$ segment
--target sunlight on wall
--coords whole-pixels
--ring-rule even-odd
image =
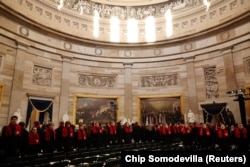
[[[154,42],[155,40],[155,20],[153,16],[150,16],[146,18],[145,23],[145,29],[146,41],[149,42]]]
[[[166,22],[166,35],[167,37],[171,37],[173,34],[173,29],[172,18],[172,14],[170,9],[168,9],[165,14]]]
[[[137,20],[133,18],[129,19],[128,18],[127,25],[127,42],[132,42],[130,43],[137,42],[138,42],[138,31]]]
[[[93,36],[97,38],[98,36],[99,38],[99,15],[98,11],[95,10],[94,12],[93,23]]]
[[[113,16],[112,16],[110,20],[110,41],[113,42],[119,42],[120,38],[120,30],[119,19],[117,17]]]

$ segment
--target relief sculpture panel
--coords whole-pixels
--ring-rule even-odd
[[[102,75],[94,74],[96,75],[88,74],[79,74],[79,76],[78,80],[79,84],[83,86],[94,87],[114,87],[116,80],[116,76],[112,75]]]
[[[206,98],[209,99],[215,98],[219,98],[219,88],[217,79],[216,74],[216,67],[214,66],[212,67],[204,68],[205,83],[206,93]]]
[[[178,77],[177,74],[173,74],[167,75],[168,74],[164,74],[160,75],[153,75],[141,76],[140,79],[140,84],[141,82],[140,86],[143,87],[159,87],[175,85],[179,84],[177,82]]]
[[[34,84],[42,86],[51,86],[52,82],[52,69],[50,68],[39,66],[35,65],[33,69],[33,73],[32,82]]]

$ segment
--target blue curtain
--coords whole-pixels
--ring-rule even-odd
[[[33,99],[29,99],[28,103],[27,114],[26,121],[26,125],[30,124],[29,123],[31,114],[34,109],[33,106],[37,109],[41,111],[46,109],[47,108],[48,108],[47,111],[49,114],[49,118],[52,122],[52,116],[53,102],[49,100],[45,100]],[[39,118],[39,122],[42,123],[43,123],[44,117],[45,112],[41,112]],[[52,106],[51,104],[52,102]]]
[[[202,104],[201,106],[203,110],[204,123],[205,122],[211,122],[213,117],[216,116],[220,116],[221,121],[224,123],[225,123],[224,114],[226,111],[226,107],[227,103],[213,103],[211,104]]]

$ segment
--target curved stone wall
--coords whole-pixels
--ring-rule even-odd
[[[0,39],[0,84],[4,86],[0,118],[1,126],[5,125],[12,114],[20,107],[24,120],[26,116],[28,98],[53,99],[53,121],[56,123],[61,120],[64,113],[68,112],[72,121],[74,117],[76,96],[109,97],[118,97],[118,119],[128,118],[134,121],[140,121],[139,102],[140,97],[180,96],[183,115],[190,109],[194,111],[199,121],[203,122],[203,115],[199,104],[226,102],[235,115],[236,121],[240,123],[239,105],[224,92],[239,88],[250,87],[249,55],[250,51],[250,20],[246,17],[239,17],[238,23],[227,25],[223,30],[219,29],[212,32],[204,33],[198,37],[190,35],[182,42],[174,40],[164,43],[131,46],[125,47],[119,44],[95,45],[91,42],[87,43],[75,38],[45,27],[38,28],[40,20],[32,21],[37,16],[30,15],[30,9],[26,7],[26,17],[18,17],[16,13],[5,6],[1,0]],[[17,0],[5,3],[22,4],[30,1]],[[247,113],[248,118],[250,110],[248,106]],[[90,77],[95,81],[89,80]]]

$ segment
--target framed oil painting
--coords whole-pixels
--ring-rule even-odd
[[[119,98],[116,96],[104,96],[84,95],[76,95],[75,94],[74,99],[73,124],[79,124],[79,122],[88,123],[90,123],[94,121],[97,121],[101,123],[106,123],[112,121],[116,121],[119,116],[119,107],[118,109],[119,103]]]
[[[138,97],[139,107],[138,112],[141,123],[145,125],[152,124],[156,124],[163,123],[163,124],[167,123],[171,123],[184,122],[184,118],[182,101],[182,96],[180,95],[167,95],[163,96],[142,96]]]
[[[246,115],[250,116],[250,84],[248,84],[244,86],[246,98],[245,96],[245,103]]]

